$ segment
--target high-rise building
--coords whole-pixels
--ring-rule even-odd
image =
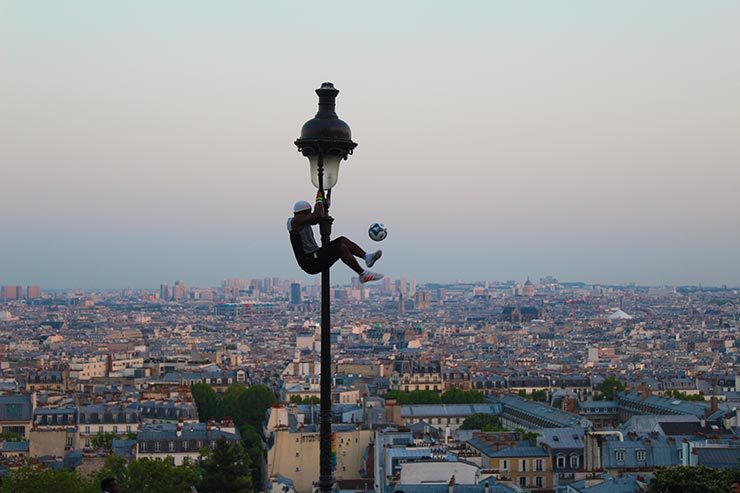
[[[29,285],[26,289],[26,298],[29,299],[36,299],[40,297],[41,295],[41,290],[40,286],[36,285]]]
[[[403,291],[400,291],[398,305],[399,315],[402,316],[405,314],[405,302],[404,295]]]
[[[0,297],[4,300],[15,300],[23,298],[23,290],[22,286],[12,285],[7,286],[2,286],[2,289],[0,291]]]
[[[177,280],[174,285],[172,296],[174,300],[182,300],[187,299],[189,292],[187,287],[183,281]]]
[[[301,296],[301,283],[291,283],[291,290],[290,301],[292,305],[298,305],[302,303]]]
[[[417,286],[416,279],[412,278],[409,283],[409,288],[408,295],[410,296],[414,296],[416,292]]]
[[[392,281],[390,277],[386,276],[383,281],[384,282],[384,286],[383,290],[387,293],[391,293],[393,290],[393,286]]]
[[[407,288],[407,282],[405,277],[402,277],[401,279],[397,281],[397,288],[399,292],[405,295],[408,293]]]
[[[160,299],[163,300],[168,301],[170,300],[172,296],[171,291],[169,284],[161,284],[160,287]]]

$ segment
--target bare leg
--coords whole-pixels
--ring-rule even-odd
[[[357,257],[364,258],[367,253],[360,247],[347,238],[343,236],[339,238],[343,245],[346,245],[349,250],[351,254]]]
[[[365,271],[360,266],[354,256],[351,248],[350,248],[347,243],[349,241],[343,238],[340,247],[340,255],[342,261],[359,275],[360,275]],[[350,242],[349,243],[361,251],[357,246]]]

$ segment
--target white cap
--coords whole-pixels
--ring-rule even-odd
[[[311,210],[311,204],[304,200],[300,200],[302,201],[297,201],[294,205],[293,209],[294,213],[296,213],[307,210]]]

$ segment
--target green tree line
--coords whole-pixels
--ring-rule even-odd
[[[48,469],[34,465],[26,465],[3,478],[0,493],[36,493],[46,491],[57,493],[99,493],[102,480],[108,478],[115,478],[120,493],[137,493],[146,492],[169,493],[190,493],[192,487],[196,487],[199,493],[251,493],[253,489],[250,460],[241,442],[229,442],[222,439],[217,441],[215,449],[206,453],[199,465],[188,461],[180,466],[174,466],[171,461],[164,460],[144,459],[130,461],[115,455],[108,456],[102,469],[92,477],[87,477],[73,471]]]
[[[398,403],[403,405],[412,404],[465,404],[486,403],[485,394],[477,391],[469,391],[453,388],[441,394],[435,391],[429,390],[417,390],[408,392],[396,390],[390,390],[383,396],[387,399],[395,399]]]

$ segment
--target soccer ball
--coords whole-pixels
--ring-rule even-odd
[[[385,239],[387,235],[387,230],[385,226],[381,223],[374,223],[369,227],[368,234],[371,239],[375,241],[381,241]]]

